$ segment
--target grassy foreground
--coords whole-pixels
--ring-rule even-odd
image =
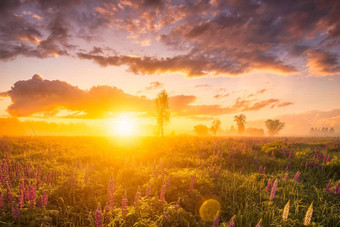
[[[305,225],[326,226],[340,226],[340,142],[338,138],[228,138],[208,137],[134,138],[89,138],[33,137],[7,138],[0,138],[0,225],[23,226],[208,226],[301,226]]]

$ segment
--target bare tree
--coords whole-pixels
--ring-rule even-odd
[[[271,136],[278,134],[280,130],[282,130],[284,128],[285,124],[284,122],[280,122],[280,120],[274,120],[268,119],[265,123],[266,126],[268,130],[268,134]]]
[[[221,121],[217,119],[218,120],[214,120],[212,123],[212,125],[210,129],[213,133],[215,136],[217,132],[217,131],[221,129]]]
[[[246,116],[243,114],[239,114],[241,115],[235,115],[234,117],[234,121],[236,122],[238,130],[238,134],[239,132],[240,134],[244,132],[245,128],[246,120]]]
[[[170,118],[169,106],[168,101],[168,95],[166,91],[164,90],[162,90],[157,96],[155,100],[156,108],[156,113],[157,125],[160,131],[162,137],[163,135],[164,137],[164,126],[169,122]]]

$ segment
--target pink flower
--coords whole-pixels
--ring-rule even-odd
[[[258,172],[261,174],[262,172],[262,165],[261,165]]]
[[[10,188],[7,188],[7,194],[6,192],[7,196],[7,202],[8,204],[12,204],[13,200],[13,196],[11,191]]]
[[[300,171],[298,171],[295,175],[294,177],[294,181],[297,182],[299,178],[300,175]]]
[[[17,219],[20,217],[20,211],[18,207],[18,206],[13,204],[12,207],[12,213],[14,218]]]
[[[108,205],[111,207],[115,206],[114,205],[114,181],[112,176],[111,175],[108,185]]]
[[[145,197],[148,198],[151,194],[151,186],[149,182],[148,185],[146,189],[146,193]]]
[[[4,211],[5,209],[4,199],[2,191],[0,191],[0,211]]]
[[[274,179],[270,180],[269,179],[266,189],[266,191],[269,192],[271,186],[274,180]]]
[[[127,215],[128,211],[127,212],[128,201],[126,192],[126,190],[123,198],[122,201],[121,211],[122,209],[122,214],[123,216]]]
[[[331,181],[330,179],[326,187],[326,191],[330,191],[329,190],[331,186]]]
[[[219,210],[216,214],[216,215],[213,222],[213,227],[218,227],[219,225],[219,215],[220,217]]]
[[[270,196],[270,200],[273,200],[274,199],[277,188],[278,183],[277,179],[276,179],[273,185]]]
[[[95,213],[95,226],[98,227],[102,227],[103,223],[102,216],[102,212],[101,208],[100,203],[99,203]]]
[[[141,195],[140,188],[138,187],[135,197],[134,206],[136,207],[137,206],[139,201],[141,197]]]
[[[41,205],[44,207],[47,205],[48,201],[48,193],[45,191],[42,197],[41,201]]]
[[[195,173],[192,177],[189,188],[189,191],[193,191],[194,190],[194,186],[196,181],[196,175]]]
[[[159,199],[162,203],[163,202],[165,198],[166,189],[166,185],[164,183],[161,188],[161,191]]]

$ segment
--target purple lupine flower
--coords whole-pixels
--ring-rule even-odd
[[[235,217],[234,215],[229,222],[228,225],[228,227],[235,227],[235,219],[234,221]]]
[[[325,153],[323,158],[323,162],[326,162],[327,154]]]
[[[135,208],[137,206],[139,201],[141,197],[140,187],[138,187],[135,197],[134,206]]]
[[[331,181],[330,179],[327,185],[325,190],[328,191],[329,191],[329,190],[331,186]]]
[[[127,210],[128,203],[127,194],[125,190],[124,198],[123,196],[121,208],[123,217],[124,216],[127,215],[128,211]]]
[[[220,217],[219,210],[216,214],[216,215],[213,221],[213,227],[218,227],[219,225],[219,215]]]
[[[22,191],[20,191],[18,197],[18,204],[19,208],[22,208],[24,205],[24,195]]]
[[[149,181],[147,188],[146,189],[146,193],[145,197],[148,198],[151,194],[151,186]]]
[[[95,226],[98,227],[102,227],[103,225],[102,212],[101,207],[99,202],[95,213]]]
[[[105,213],[104,222],[105,224],[109,224],[110,222],[111,216],[110,212],[110,208],[108,204],[106,204],[104,208]]]
[[[194,189],[194,187],[196,180],[196,175],[195,173],[192,177],[189,188],[189,190],[191,193]]]
[[[113,176],[111,176],[108,184],[108,204],[111,208],[112,207],[114,206],[114,183]]]
[[[258,171],[260,175],[262,172],[262,165],[261,165]]]
[[[179,201],[181,199],[178,199],[175,206],[174,207],[175,210],[178,210],[180,208]]]
[[[5,206],[4,199],[2,191],[0,191],[0,211],[4,211],[5,210]]]
[[[308,165],[308,162],[305,162],[305,166],[307,169]]]
[[[8,204],[12,204],[13,200],[13,196],[11,191],[10,188],[7,188],[7,194],[6,192],[7,198],[7,202]]]
[[[332,190],[333,194],[337,194],[338,189],[339,187],[339,183],[337,183]]]
[[[161,191],[159,199],[162,203],[163,202],[165,198],[166,189],[166,185],[164,183],[161,188]]]
[[[270,198],[268,199],[273,200],[274,199],[277,188],[278,182],[276,178],[275,180],[271,191]]]
[[[266,189],[266,191],[269,192],[269,191],[274,180],[274,179],[270,180],[269,179]]]
[[[41,205],[44,207],[47,205],[48,201],[48,195],[47,191],[45,191],[42,197],[41,201]]]
[[[300,174],[300,171],[297,171],[294,177],[294,181],[297,182],[299,178]]]
[[[327,164],[330,160],[330,154],[327,158],[326,162]]]
[[[35,207],[36,203],[36,189],[34,184],[33,183],[30,187],[29,194],[29,198],[31,205],[31,207]]]
[[[262,173],[262,174],[266,174],[266,167],[264,167]]]
[[[12,204],[12,214],[15,219],[18,219],[20,216],[20,211],[17,205]]]
[[[289,161],[291,158],[291,153],[292,155],[291,151],[290,151],[288,159]]]

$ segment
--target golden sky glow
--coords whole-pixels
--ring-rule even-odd
[[[183,1],[159,0],[119,1],[75,1],[24,2],[7,0],[0,7],[1,26],[0,31],[0,117],[18,129],[13,131],[20,134],[121,135],[153,135],[156,122],[154,118],[154,99],[163,88],[168,92],[171,117],[166,133],[193,133],[193,125],[202,124],[209,126],[214,119],[221,119],[223,134],[234,124],[233,115],[244,113],[247,117],[247,127],[265,128],[264,121],[269,118],[281,119],[287,123],[282,133],[287,135],[308,133],[311,127],[333,127],[340,133],[340,73],[339,46],[340,40],[339,3],[333,0],[312,2],[305,0],[288,4],[284,1],[207,1],[203,0]],[[60,124],[59,131],[53,129],[52,123]],[[7,118],[17,118],[21,127],[12,119]]]

